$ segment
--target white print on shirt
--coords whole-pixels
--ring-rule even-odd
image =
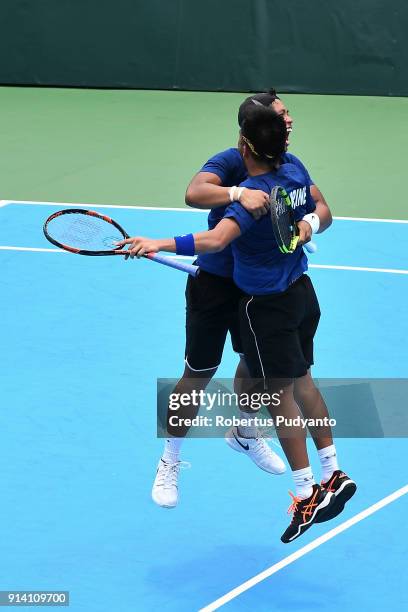
[[[289,194],[290,196],[293,208],[295,208],[306,204],[306,187],[296,189]]]

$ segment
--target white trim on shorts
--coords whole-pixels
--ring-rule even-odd
[[[188,364],[187,356],[185,359],[185,363],[190,370],[194,372],[202,372],[211,371],[216,369],[219,367],[220,363],[217,365],[213,367],[201,369],[196,369],[190,366],[189,362]]]
[[[246,307],[246,312],[249,324],[249,326],[254,337],[254,339],[258,355],[259,360],[261,367],[262,374],[264,382],[264,387],[266,384],[266,379],[263,365],[259,348],[257,340],[256,335],[252,326],[248,310],[248,307],[251,302],[254,298],[254,296],[251,296],[250,300],[247,302]]]

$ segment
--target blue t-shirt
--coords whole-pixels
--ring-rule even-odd
[[[241,235],[231,244],[234,260],[233,277],[236,285],[250,295],[261,295],[282,292],[307,270],[307,258],[302,247],[298,247],[293,254],[282,254],[274,237],[270,215],[265,215],[255,221],[251,214],[247,212],[239,202],[233,202],[226,210],[224,218],[232,218],[240,225]],[[278,170],[249,178],[241,185],[254,189],[260,189],[268,193],[277,185],[283,186],[291,198],[295,211],[295,219],[300,220],[304,215],[314,211],[316,206],[310,192],[310,188],[306,174],[295,164],[285,163]]]
[[[230,148],[214,156],[207,161],[202,168],[200,172],[209,172],[217,175],[220,179],[223,186],[241,185],[247,178],[247,171],[240,153],[237,148]],[[229,277],[233,276],[233,258],[231,246],[218,253],[208,254],[202,254],[198,256],[197,263],[203,270],[220,276]],[[208,216],[208,229],[213,229],[224,216],[228,205],[224,205],[211,210]],[[303,171],[308,186],[314,184],[302,162],[295,156],[289,153],[285,153],[283,160],[284,164],[288,163],[293,164]]]

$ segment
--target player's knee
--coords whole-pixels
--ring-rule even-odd
[[[317,389],[311,376],[309,371],[305,376],[295,379],[294,392],[296,398],[300,400],[304,397],[306,397],[313,393],[317,392]]]

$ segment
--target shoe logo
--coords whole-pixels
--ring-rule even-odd
[[[247,451],[249,450],[249,444],[243,445],[245,444],[242,444],[235,434],[235,433],[234,429],[232,432],[235,439],[242,448]]]

